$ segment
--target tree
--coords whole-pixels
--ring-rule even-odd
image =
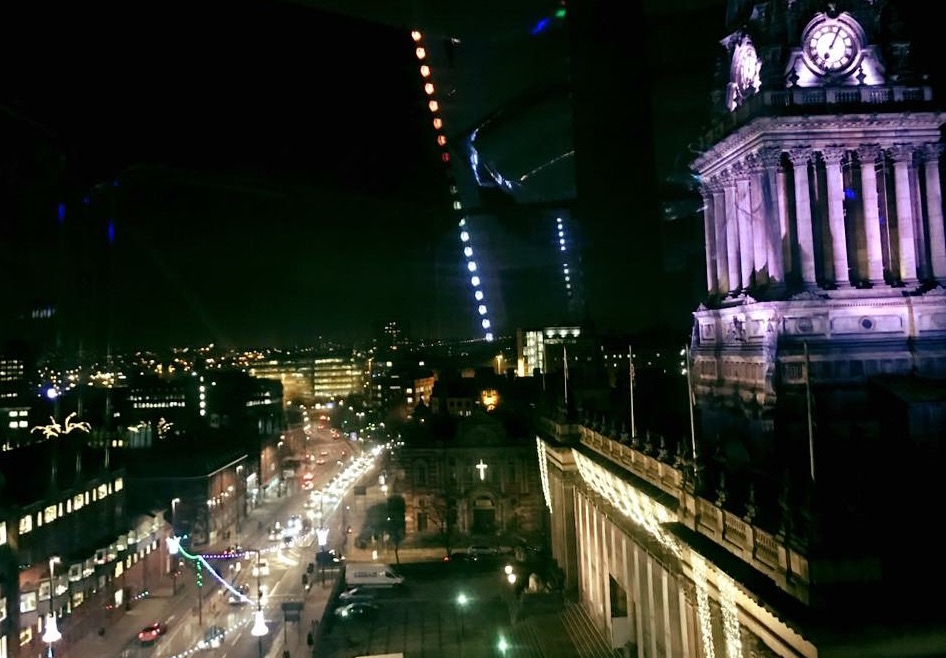
[[[450,491],[445,491],[440,493],[424,496],[420,502],[420,507],[431,521],[438,529],[447,555],[449,556],[451,551],[451,543],[457,520],[457,501]]]
[[[404,497],[400,495],[392,495],[387,498],[387,514],[386,531],[394,546],[396,563],[399,564],[399,545],[405,536],[406,526],[406,505]]]

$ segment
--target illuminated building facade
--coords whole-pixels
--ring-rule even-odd
[[[874,656],[937,655],[946,650],[941,604],[915,598],[917,544],[898,530],[936,513],[942,424],[919,442],[916,417],[941,418],[946,328],[935,320],[946,311],[940,272],[945,250],[939,157],[944,115],[917,54],[922,52],[892,2],[729,2],[729,36],[721,41],[724,77],[714,96],[720,112],[693,165],[704,186],[707,300],[695,313],[691,346],[693,433],[678,442],[650,446],[584,422],[548,422],[537,441],[542,486],[551,524],[552,551],[567,583],[607,645],[626,656]],[[940,589],[943,579],[936,569],[924,569],[925,588]],[[900,398],[898,412],[891,414],[878,390]]]
[[[313,396],[318,401],[339,400],[361,393],[363,389],[363,376],[364,366],[352,357],[316,357],[313,362],[312,369],[312,384]]]
[[[165,531],[160,513],[133,522],[126,505],[126,470],[109,459],[107,451],[91,449],[64,437],[3,454],[1,468],[6,477],[2,495],[4,509],[10,510],[0,531],[0,551],[4,565],[19,565],[12,580],[6,578],[0,586],[6,604],[7,656],[35,656],[46,649],[41,637],[50,611],[57,616],[65,644],[108,626],[125,613],[139,593],[158,584],[166,566],[160,541]]]
[[[452,542],[476,538],[484,539],[491,545],[497,542],[537,541],[543,532],[543,501],[532,442],[527,439],[510,437],[502,425],[485,414],[479,413],[457,424],[456,438],[448,442],[409,442],[392,453],[388,474],[394,477],[389,483],[391,493],[405,497],[407,533],[442,537],[449,531]]]

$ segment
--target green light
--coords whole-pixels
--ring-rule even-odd
[[[566,15],[566,9],[564,8],[559,8],[555,13],[555,17],[561,19],[565,17]]]

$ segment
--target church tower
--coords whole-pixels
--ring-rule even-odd
[[[694,313],[692,364],[694,396],[701,421],[701,461],[708,464],[714,454],[729,474],[790,471],[800,480],[851,477],[850,460],[880,441],[881,425],[874,390],[877,382],[904,381],[927,383],[946,378],[946,252],[941,163],[945,115],[897,4],[891,1],[729,0],[729,35],[721,40],[719,79],[713,98],[715,119],[691,168],[699,175],[704,203],[707,299]]]

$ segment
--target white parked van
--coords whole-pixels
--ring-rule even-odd
[[[404,581],[403,577],[397,575],[389,565],[372,563],[347,563],[345,569],[345,579],[347,587],[390,587],[401,585]]]

